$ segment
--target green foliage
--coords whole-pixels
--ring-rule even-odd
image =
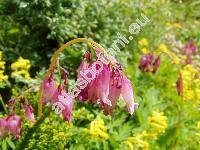
[[[104,46],[109,48],[117,36],[117,31],[127,37],[131,34],[128,31],[129,25],[134,22],[140,17],[141,13],[146,14],[151,21],[147,26],[141,28],[140,33],[134,36],[134,38],[129,44],[122,48],[118,57],[129,79],[133,82],[135,97],[135,101],[141,104],[132,117],[125,112],[123,103],[121,100],[111,116],[104,116],[101,109],[97,106],[91,106],[87,104],[76,103],[73,113],[74,119],[71,123],[65,122],[53,112],[49,112],[48,116],[35,125],[32,124],[24,118],[23,131],[20,140],[14,140],[10,136],[0,142],[2,149],[22,149],[49,149],[47,150],[78,149],[126,149],[130,148],[124,142],[128,137],[132,137],[145,131],[150,130],[148,119],[155,110],[162,111],[167,118],[167,127],[164,133],[158,135],[157,139],[145,139],[149,144],[149,149],[199,149],[199,143],[200,139],[197,133],[200,135],[197,123],[200,119],[199,112],[199,106],[187,100],[182,105],[182,100],[177,94],[175,85],[178,77],[178,70],[168,57],[161,55],[161,65],[156,74],[144,73],[139,70],[138,66],[142,53],[138,41],[143,38],[148,39],[149,43],[148,49],[151,52],[157,49],[161,43],[165,43],[171,52],[175,47],[167,41],[167,35],[171,35],[175,36],[176,40],[184,43],[193,38],[200,49],[200,24],[199,17],[200,2],[197,0],[184,1],[172,0],[142,0],[117,0],[113,1],[105,0],[94,1],[88,0],[11,0],[4,0],[0,2],[0,50],[4,52],[6,64],[5,74],[10,76],[12,72],[10,65],[14,62],[21,56],[31,61],[31,70],[30,68],[31,79],[9,77],[9,83],[0,84],[0,89],[1,95],[5,103],[8,98],[19,96],[25,89],[32,87],[31,93],[25,94],[26,97],[33,106],[35,110],[35,116],[37,112],[38,90],[46,69],[48,68],[53,52],[63,44],[71,39],[79,37],[90,38]],[[69,84],[74,83],[77,68],[81,62],[82,52],[86,50],[87,46],[78,44],[65,50],[60,56],[60,64],[70,72],[70,77]],[[84,129],[89,129],[92,121],[98,116],[102,118],[106,126],[109,139],[95,139],[91,134],[84,132]],[[179,24],[181,27],[173,27],[175,23]],[[166,25],[171,23],[172,27]],[[23,114],[20,109],[18,113]],[[49,109],[45,107],[44,110]]]

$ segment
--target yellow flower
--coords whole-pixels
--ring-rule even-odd
[[[172,27],[172,24],[170,22],[166,22],[165,25],[169,27]]]
[[[7,81],[8,80],[8,76],[6,75],[4,75],[4,71],[2,70],[0,70],[0,82]]]
[[[2,60],[3,56],[3,51],[0,51],[0,60]]]
[[[169,50],[165,44],[160,44],[157,50],[155,51],[158,53],[163,53],[167,55],[172,61],[173,64],[179,64],[180,62],[180,60],[178,56],[174,53],[170,51]]]
[[[169,53],[169,51],[166,45],[164,44],[160,44],[158,48],[159,51],[165,53]]]
[[[165,25],[168,27],[173,28],[182,29],[182,25],[179,23],[173,23],[167,22]]]
[[[11,64],[11,69],[13,70],[12,75],[14,77],[20,76],[26,78],[26,79],[30,79],[30,75],[28,71],[31,66],[30,61],[27,59],[23,59],[22,57],[18,57],[20,58],[15,62]]]
[[[142,38],[142,39],[138,41],[138,44],[142,46],[147,47],[149,44],[147,39],[146,38]]]
[[[163,115],[165,114],[162,112],[156,112],[154,111],[151,117],[148,117],[148,124],[150,125],[151,129],[151,133],[155,133],[153,134],[160,133],[164,133],[167,127],[167,117]]]
[[[171,57],[173,65],[174,64],[180,64],[180,58],[174,53],[170,52]]]
[[[8,80],[8,76],[6,75],[4,75],[5,63],[5,61],[0,61],[0,82],[4,82]],[[2,60],[3,54],[2,50],[1,52],[0,50],[0,60]]]
[[[179,23],[175,23],[173,24],[174,28],[182,29],[182,25]]]
[[[18,57],[20,58],[15,62],[11,64],[11,69],[13,70],[24,69],[28,70],[29,69],[31,65],[30,66],[30,61],[27,59],[23,59],[22,57]]]
[[[142,48],[141,51],[144,55],[145,54],[149,53],[149,50],[146,48]]]
[[[189,100],[195,103],[199,104],[200,102],[200,79],[198,78],[197,77],[199,73],[197,69],[195,69],[192,65],[188,65],[184,67],[181,71],[183,83],[183,88],[182,95],[184,100]]]
[[[98,116],[95,120],[91,122],[90,127],[90,129],[85,128],[83,131],[86,133],[90,134],[94,139],[99,140],[97,139],[107,140],[109,139],[109,135],[108,135],[106,126],[104,125],[104,121]]]
[[[144,149],[145,150],[149,149],[149,143],[148,142],[143,140],[144,132],[143,132],[140,134],[135,135],[132,137],[128,137],[124,142],[124,144],[128,145],[128,147],[132,150],[135,148],[133,147],[138,147]]]
[[[197,128],[200,132],[200,121],[199,120],[197,124]]]
[[[5,61],[0,61],[0,69],[4,69],[5,67]]]

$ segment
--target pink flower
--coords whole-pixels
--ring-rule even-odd
[[[104,64],[103,69],[97,76],[95,79],[96,82],[95,83],[96,88],[97,92],[98,102],[101,102],[108,105],[112,106],[111,102],[108,98],[109,92],[110,74],[109,66]]]
[[[195,53],[197,51],[197,47],[194,41],[195,40],[191,40],[190,42],[189,40],[183,48],[183,52],[185,53],[186,57],[185,63],[188,64],[192,64],[192,60],[191,55]]]
[[[8,117],[7,120],[7,127],[9,132],[13,134],[14,138],[15,139],[19,138],[21,131],[22,120],[20,116],[16,115],[12,115]]]
[[[190,55],[196,52],[197,51],[197,47],[194,41],[195,40],[191,40],[190,42],[189,40],[183,48],[183,51],[186,55]]]
[[[133,112],[134,114],[134,110],[138,107],[138,104],[134,103],[134,99],[133,90],[131,82],[127,79],[125,75],[122,77],[122,88],[121,90],[122,96],[126,104],[126,108],[132,116]]]
[[[155,73],[157,72],[158,68],[160,65],[160,56],[158,56],[155,60],[153,64],[153,69],[152,73],[156,74]]]
[[[56,90],[55,83],[53,75],[53,72],[52,72],[49,77],[45,77],[42,84],[42,98],[43,104],[45,104],[49,102],[53,102],[54,101],[53,98],[54,93]]]
[[[122,72],[121,68],[119,64],[115,64],[111,69],[110,67],[111,72],[110,79],[109,88],[109,92],[108,99],[112,101],[111,102],[112,106],[104,105],[104,114],[107,115],[111,113],[112,111],[116,106],[118,100],[119,100],[121,93],[122,84],[121,82]]]
[[[151,66],[153,62],[154,57],[153,53],[148,53],[150,54],[146,54],[141,57],[140,62],[139,68],[143,71],[145,72],[149,72],[151,68]]]
[[[34,110],[32,106],[30,105],[31,106],[27,106],[25,110],[25,114],[26,118],[32,122],[33,124],[35,122],[34,115]]]
[[[66,93],[63,89],[61,85],[59,85],[59,86],[55,93],[54,94],[55,105],[56,103],[60,108],[61,110],[60,111],[62,114],[65,121],[71,121],[72,119],[72,111],[74,102],[74,98],[68,93]]]
[[[7,124],[7,119],[8,118],[4,117],[0,119],[0,138],[5,138],[6,137],[8,133]]]
[[[148,53],[150,54],[146,54],[142,56],[140,60],[139,69],[144,72],[151,72],[155,74],[157,72],[158,68],[160,65],[160,56],[158,56],[154,61],[154,54],[152,53]]]
[[[104,115],[109,115],[116,106],[117,102],[119,99],[121,95],[122,95],[125,101],[127,110],[132,114],[137,107],[139,105],[134,103],[132,86],[130,81],[126,78],[119,64],[115,63],[117,64],[112,65],[114,66],[103,64],[103,68],[101,72],[98,73],[94,79],[89,82],[87,86],[83,89],[81,91],[78,96],[78,99],[86,101],[87,99],[92,105],[95,101],[96,102],[102,106],[104,110]],[[92,63],[88,65],[87,63],[85,66],[87,66],[86,68],[82,67],[84,66],[85,62],[82,62],[82,63],[79,68],[79,71],[86,72],[87,69],[91,70],[90,66],[91,68]],[[79,72],[78,74],[78,78],[84,77],[82,75],[81,77]]]

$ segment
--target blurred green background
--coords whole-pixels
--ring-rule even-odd
[[[104,116],[101,109],[96,106],[91,106],[86,103],[82,104],[76,103],[73,113],[75,118],[71,123],[65,122],[52,111],[41,124],[34,128],[34,132],[27,137],[28,128],[33,125],[29,122],[23,123],[23,131],[20,139],[10,142],[6,142],[1,141],[2,148],[11,149],[19,145],[20,149],[46,149],[50,150],[71,149],[148,149],[175,149],[179,150],[196,149],[200,149],[200,117],[199,113],[200,95],[200,80],[199,82],[200,55],[199,50],[193,58],[195,64],[191,67],[199,74],[194,79],[186,80],[190,83],[194,82],[189,90],[193,93],[193,98],[190,93],[185,98],[178,96],[176,89],[176,83],[179,73],[178,69],[166,55],[161,56],[161,64],[158,70],[157,74],[145,73],[141,72],[138,67],[141,57],[145,51],[154,52],[165,48],[179,58],[181,63],[184,58],[180,45],[184,45],[190,40],[194,40],[198,48],[200,48],[200,0],[88,0],[0,0],[0,50],[2,54],[0,61],[6,64],[1,65],[0,80],[0,91],[2,99],[5,103],[12,97],[16,97],[26,89],[34,87],[31,93],[26,94],[26,97],[33,106],[37,116],[37,97],[38,87],[42,80],[54,53],[60,46],[68,41],[78,37],[89,38],[99,43],[106,48],[110,47],[119,32],[128,37],[128,31],[129,25],[141,17],[141,13],[145,14],[152,22],[141,28],[140,34],[137,34],[129,44],[122,48],[117,57],[128,77],[132,81],[135,95],[135,101],[140,105],[132,117],[124,110],[122,101],[120,101],[118,106],[111,116]],[[60,56],[60,64],[70,72],[70,86],[75,82],[76,69],[81,62],[83,52],[88,48],[83,44],[78,44],[66,49]],[[19,58],[27,59],[25,66],[20,73],[16,71],[19,66]],[[192,72],[190,67],[180,63],[179,66],[182,72]],[[1,116],[6,113],[1,105]],[[92,130],[93,125],[98,130]]]

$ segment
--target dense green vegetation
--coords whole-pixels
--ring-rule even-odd
[[[0,95],[1,102],[0,109],[0,118],[7,116],[9,107],[6,104],[10,98],[14,98],[19,101],[27,99],[34,109],[35,119],[36,121],[34,125],[24,117],[24,110],[19,107],[19,102],[15,107],[15,113],[23,116],[22,132],[19,139],[15,139],[10,134],[5,138],[0,140],[1,149],[53,149],[153,149],[200,149],[200,114],[199,110],[200,102],[200,15],[200,0],[112,0],[114,1],[104,0],[94,1],[90,0],[0,0]],[[140,33],[135,35],[133,39],[125,47],[121,47],[120,52],[116,56],[128,78],[132,81],[134,92],[135,101],[139,103],[139,107],[132,116],[124,110],[124,103],[121,99],[116,108],[110,116],[105,116],[101,108],[97,105],[92,106],[88,103],[81,103],[75,102],[73,110],[73,122],[67,122],[50,110],[52,107],[43,106],[44,118],[39,119],[37,115],[38,107],[38,95],[39,87],[49,66],[52,57],[55,51],[63,44],[75,38],[87,38],[99,43],[106,48],[111,47],[113,41],[117,39],[117,33],[120,33],[127,37],[131,34],[128,32],[130,24],[136,22],[136,19],[141,17],[141,13],[145,14],[151,20],[146,26],[142,27]],[[66,49],[59,57],[60,65],[69,71],[69,86],[72,86],[76,80],[76,71],[82,60],[82,55],[88,48],[86,44],[76,44]],[[148,53],[153,53],[155,57],[160,56],[160,64],[157,73],[144,72],[139,69],[140,61],[141,57]],[[184,53],[184,47],[189,41],[193,41],[197,49],[195,53],[190,56]],[[176,83],[181,74],[182,76],[183,88],[180,95],[177,91]],[[31,90],[20,97],[17,97],[29,88]],[[192,59],[191,65],[185,61],[188,57]],[[58,80],[58,72],[56,71],[56,80]],[[0,133],[3,132],[0,125]]]

